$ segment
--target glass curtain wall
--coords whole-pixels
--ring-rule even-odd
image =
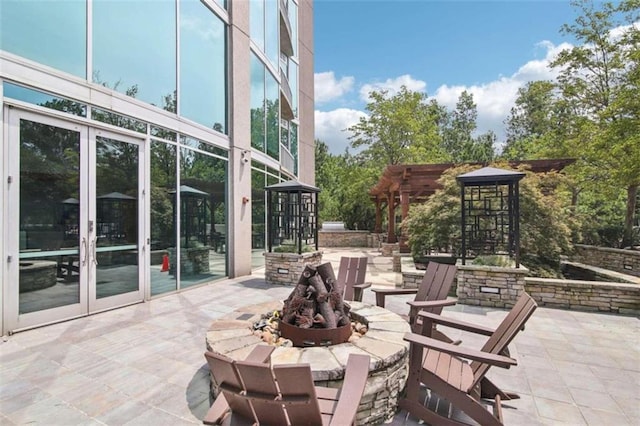
[[[264,258],[263,253],[266,248],[266,219],[266,197],[265,186],[275,184],[280,182],[279,174],[277,170],[267,167],[254,161],[252,164],[252,258],[252,268],[258,268],[264,266]]]
[[[78,1],[49,2],[45,1],[3,1],[0,7],[0,49],[49,66],[82,78],[86,78],[87,50],[87,13],[86,2]]]
[[[130,0],[123,2],[108,0],[93,0],[93,44],[92,81],[164,109],[175,113],[176,79],[176,11],[175,2],[169,1],[154,2],[151,8],[148,1]]]
[[[227,97],[226,86],[226,49],[225,24],[202,3],[198,0],[181,0],[179,4],[180,8],[180,79],[179,114],[209,128],[223,133],[227,133],[226,101]]]
[[[251,146],[263,152],[265,151],[265,68],[261,61],[253,54],[251,54],[250,70],[251,84],[251,98],[250,102],[251,108]]]

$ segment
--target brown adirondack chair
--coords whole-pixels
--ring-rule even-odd
[[[350,425],[354,423],[357,411],[365,386],[369,369],[369,355],[350,354],[347,363],[343,385],[341,389],[314,386],[311,370],[309,364],[286,364],[271,366],[268,362],[252,361],[235,361],[223,355],[206,351],[205,356],[215,380],[221,391],[202,423],[210,425],[252,425],[256,424],[280,426],[291,425]]]
[[[457,270],[456,265],[450,265],[433,262],[429,262],[422,281],[418,289],[387,289],[375,288],[371,290],[376,294],[376,305],[384,308],[386,296],[393,295],[400,295],[415,294],[414,300],[406,303],[410,305],[408,320],[415,334],[421,330],[421,321],[418,316],[418,312],[424,310],[436,314],[440,314],[445,306],[450,306],[455,305],[456,301],[452,300],[447,300],[447,296],[454,281]],[[437,332],[439,339],[449,342],[452,340]]]
[[[338,275],[336,280],[338,293],[342,290],[343,299],[347,301],[356,301],[361,302],[364,289],[369,288],[372,283],[365,283],[365,278],[367,266],[367,257],[341,257]]]
[[[450,403],[453,407],[483,426],[498,426],[503,424],[501,401],[520,397],[516,394],[502,391],[485,376],[491,365],[507,368],[518,363],[509,356],[507,347],[537,307],[536,303],[527,293],[523,293],[514,306],[495,331],[490,329],[424,312],[419,313],[423,320],[423,329],[426,335],[407,333],[404,339],[410,342],[409,374],[406,395],[400,402],[399,406],[429,424],[438,425],[465,425],[461,421],[432,409],[436,405],[428,401],[423,405],[424,395],[419,391],[421,383],[433,393]],[[427,337],[436,323],[490,336],[480,351],[453,345]],[[492,413],[479,402],[481,398],[494,399]],[[465,362],[463,358],[472,362]]]

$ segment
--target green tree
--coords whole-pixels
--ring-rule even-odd
[[[554,110],[556,106],[555,84],[549,81],[533,81],[518,89],[518,95],[506,121],[506,142],[502,154],[503,158],[511,160],[520,160],[537,158],[541,139],[550,136],[554,128]]]
[[[494,152],[495,134],[491,131],[476,138],[473,136],[477,128],[477,107],[473,99],[473,95],[467,91],[463,91],[460,95],[454,111],[448,114],[442,125],[442,145],[449,157],[449,160],[455,163],[468,162],[474,161],[485,162],[492,160],[494,156]]]
[[[367,104],[368,116],[360,118],[358,123],[348,128],[353,134],[350,138],[352,148],[363,148],[358,155],[369,164],[376,165],[380,169],[387,165],[421,162],[436,162],[444,158],[439,142],[437,123],[440,111],[435,103],[426,101],[426,94],[419,92],[412,92],[403,85],[399,92],[392,96],[386,91],[372,91],[369,95],[373,101]]]
[[[562,32],[574,37],[581,45],[563,51],[551,65],[560,71],[558,82],[563,102],[575,113],[574,118],[567,127],[573,130],[564,141],[566,145],[579,148],[575,152],[579,157],[579,172],[586,183],[593,182],[600,186],[623,188],[627,194],[624,235],[622,245],[632,244],[633,223],[638,187],[640,183],[640,144],[638,138],[638,90],[639,76],[638,72],[639,30],[635,25],[622,25],[637,22],[640,3],[636,0],[628,0],[615,5],[611,3],[603,3],[600,9],[595,9],[592,0],[573,1],[580,14],[573,23],[562,26]],[[611,30],[623,28],[622,34],[613,34]]]
[[[527,176],[520,182],[520,250],[523,261],[527,266],[534,265],[537,271],[546,270],[543,275],[551,274],[548,270],[558,266],[560,254],[570,252],[571,230],[572,221],[565,206],[569,203],[562,196],[561,188],[565,178],[557,173],[552,173],[541,175],[525,171]],[[431,250],[444,251],[459,254],[461,236],[460,219],[460,188],[455,176],[477,169],[477,166],[464,165],[446,170],[438,181],[443,186],[424,203],[411,207],[408,218],[403,224],[408,236],[408,243],[415,257]],[[507,168],[503,163],[496,167]],[[539,265],[548,265],[542,269]]]

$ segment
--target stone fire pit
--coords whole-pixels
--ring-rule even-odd
[[[361,353],[370,355],[369,376],[356,418],[356,424],[361,425],[380,424],[392,418],[395,414],[399,394],[406,382],[408,367],[408,352],[409,344],[403,340],[404,333],[411,331],[408,323],[400,316],[386,309],[357,302],[350,301],[352,316],[365,318],[368,323],[368,331],[364,336],[351,342],[325,347],[277,347],[271,357],[272,364],[301,363],[310,363],[314,380],[319,385],[340,387],[344,377],[344,370],[349,353]],[[206,336],[207,349],[240,360],[244,359],[255,345],[264,344],[253,332],[252,325],[266,312],[281,309],[282,303],[278,301],[244,307],[212,322]],[[218,391],[212,380],[212,392],[215,397]]]

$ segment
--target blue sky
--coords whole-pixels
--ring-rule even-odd
[[[392,92],[404,84],[410,89],[423,91],[452,110],[463,89],[471,92],[478,107],[478,132],[493,130],[498,136],[499,143],[503,139],[504,121],[513,105],[518,89],[529,81],[554,78],[555,74],[546,65],[563,48],[570,47],[575,40],[559,32],[563,23],[573,23],[577,13],[567,0],[448,1],[414,0],[314,0],[316,109],[316,137],[328,143],[333,153],[343,153],[348,143],[348,132],[343,131],[365,114],[366,94],[372,89],[387,89]]]

